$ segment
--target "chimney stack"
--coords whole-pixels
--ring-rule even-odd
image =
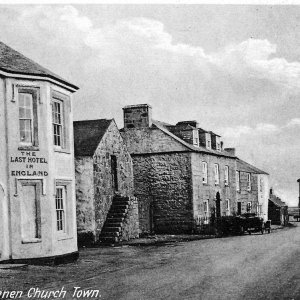
[[[144,128],[148,128],[152,126],[152,108],[150,105],[146,104],[140,104],[138,105],[132,105],[126,106],[123,108],[124,118],[124,129],[133,129]]]

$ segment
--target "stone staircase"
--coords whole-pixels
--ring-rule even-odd
[[[100,243],[105,244],[114,244],[120,242],[122,239],[122,229],[125,218],[128,211],[129,205],[129,198],[116,195],[113,199],[112,204],[109,211],[105,222],[101,232],[99,238]]]

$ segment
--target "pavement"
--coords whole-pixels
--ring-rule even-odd
[[[58,266],[29,266],[25,269],[0,269],[0,291],[22,291],[22,299],[37,298],[28,293],[39,290],[53,292],[63,290],[67,292],[60,299],[81,299],[85,298],[134,300],[163,299],[177,300],[181,299],[209,300],[228,299],[232,300],[247,299],[279,299],[300,300],[300,224],[291,227],[275,230],[270,234],[257,234],[189,241],[177,241],[164,244],[154,244],[144,247],[133,245],[125,245],[112,247],[86,248],[80,250],[80,258],[77,262]],[[82,297],[84,291],[88,292],[99,291],[97,297]],[[46,299],[55,299],[54,294],[51,295]],[[74,295],[76,288],[78,293]]]

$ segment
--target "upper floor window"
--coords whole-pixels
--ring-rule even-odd
[[[214,164],[214,170],[215,184],[218,185],[219,183],[219,166],[218,164]]]
[[[225,171],[224,182],[227,187],[229,184],[229,166],[226,165],[225,167]]]
[[[19,117],[19,132],[20,142],[22,146],[38,146],[38,127],[37,104],[37,90],[28,88],[18,88],[18,95]]]
[[[211,149],[211,140],[207,140],[207,148],[210,149]]]
[[[207,183],[208,181],[208,171],[207,162],[202,162],[202,179],[203,183]]]
[[[247,173],[247,191],[251,191],[251,174],[249,173]]]
[[[198,130],[193,130],[193,145],[198,146],[199,146],[199,135]]]
[[[240,191],[240,172],[238,171],[236,171],[236,190],[239,191]]]
[[[54,101],[53,99],[52,112],[53,118],[52,116],[53,124],[53,129],[54,145],[63,148],[64,136],[64,132],[63,113],[63,102],[55,99]]]
[[[263,192],[263,184],[264,186],[263,178],[260,178],[260,192]]]
[[[70,105],[70,101],[69,97],[63,94],[53,90],[52,93],[52,117],[53,139],[53,143],[57,151],[70,151],[69,131],[70,121],[69,123]]]
[[[216,150],[220,151],[221,150],[221,146],[219,142],[217,142],[216,145]]]

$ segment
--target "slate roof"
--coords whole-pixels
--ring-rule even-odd
[[[113,121],[113,119],[101,119],[97,120],[93,120],[77,121],[73,122],[74,132],[74,144],[75,156],[93,156],[99,144],[108,128]]]
[[[261,174],[270,175],[264,171],[263,171],[248,163],[240,159],[238,159],[237,162],[237,169],[240,171],[245,172],[259,174]]]
[[[180,143],[185,146],[191,151],[204,153],[211,154],[219,156],[223,156],[228,157],[235,158],[237,157],[233,155],[228,152],[224,151],[217,151],[212,149],[208,149],[204,147],[200,146],[194,146],[186,142],[182,139],[177,136],[168,130],[169,125],[166,125],[166,123],[155,120],[152,120],[153,126],[156,127],[171,137],[176,140]]]
[[[77,90],[78,87],[70,83],[64,79],[33,61],[0,41],[0,70],[13,74],[18,74],[36,76],[40,76],[48,78],[54,79]]]
[[[281,201],[281,199],[275,195],[273,194],[271,194],[269,198],[269,200],[273,202],[275,205],[279,207],[284,207],[288,205],[285,202]]]

